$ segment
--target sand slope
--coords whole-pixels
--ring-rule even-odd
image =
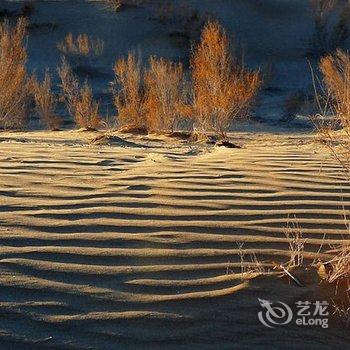
[[[322,243],[322,258],[330,244],[339,242],[346,233],[343,216],[350,209],[350,187],[340,174],[338,166],[311,137],[243,134],[234,136],[244,149],[226,149],[186,144],[175,140],[165,143],[158,137],[117,138],[109,145],[92,145],[86,141],[94,136],[88,133],[60,132],[54,133],[2,133],[0,142],[0,349],[91,349],[196,349],[295,348],[324,349],[339,348],[349,343],[340,330],[328,329],[282,327],[271,332],[257,322],[258,298],[289,300],[305,293],[304,289],[286,283],[274,276],[245,281],[241,280],[240,242],[246,254],[245,261],[249,265],[253,252],[265,266],[288,260],[288,243],[283,232],[288,220],[299,223],[306,241],[305,258],[312,262]]]

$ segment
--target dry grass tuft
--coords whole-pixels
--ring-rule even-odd
[[[147,92],[146,97],[145,105],[147,125],[148,130],[152,132],[174,132],[176,126],[181,117],[184,104],[184,87],[183,68],[181,64],[177,64],[161,58],[150,57],[149,68],[145,75],[145,88]]]
[[[69,60],[71,64],[77,65],[81,65],[87,60],[93,59],[101,56],[104,50],[104,41],[101,39],[94,39],[90,38],[87,34],[79,34],[75,39],[72,33],[69,33],[62,42],[57,43],[57,48],[61,51],[65,58]]]
[[[61,122],[55,113],[57,102],[56,97],[52,90],[52,79],[50,74],[48,70],[45,73],[44,79],[41,83],[36,80],[33,80],[33,92],[35,103],[36,110],[41,119],[47,127],[51,130],[56,130],[60,128]]]
[[[199,127],[201,132],[208,131],[213,131],[220,135],[223,139],[227,139],[227,131],[232,121],[246,117],[250,110],[253,101],[261,85],[261,81],[259,72],[253,72],[248,70],[238,63],[231,54],[229,42],[226,32],[217,22],[208,22],[203,30],[200,42],[195,49],[192,55],[191,61],[194,90],[194,96],[193,107],[196,126]]]
[[[119,91],[115,94],[114,101],[115,106],[118,113],[118,123],[119,127],[125,129],[144,130],[146,127],[146,119],[144,102],[143,73],[142,64],[139,58],[136,57],[135,54],[129,53],[128,57],[118,60],[115,64],[114,69],[116,81],[119,87]]]
[[[286,229],[284,233],[288,241],[290,255],[290,259],[287,265],[288,268],[300,267],[303,265],[304,257],[304,247],[307,240],[303,239],[302,231],[295,218],[294,222],[290,223],[289,220]]]
[[[248,261],[246,261],[246,255],[247,255],[244,249],[244,243],[242,242],[237,242],[238,251],[238,255],[240,260],[240,274],[243,280],[258,276],[269,272],[266,268],[262,262],[260,262],[257,256],[254,252],[252,254],[248,254]]]
[[[348,240],[347,242],[333,250],[331,252],[336,254],[334,258],[322,265],[322,271],[325,271],[324,279],[328,282],[330,299],[331,299],[333,311],[341,320],[346,321],[347,327],[350,321],[350,244]]]
[[[9,128],[22,128],[28,115],[29,91],[29,86],[26,67],[27,54],[25,44],[27,22],[23,19],[19,19],[15,27],[13,27],[6,21],[0,24],[0,128],[8,129]]]
[[[328,267],[328,281],[331,283],[345,282],[347,286],[347,292],[350,292],[350,239],[349,241],[350,226],[348,218],[344,211],[344,222],[348,233],[347,237],[343,237],[345,242],[339,245],[331,245],[332,249],[328,252],[335,254],[334,258],[324,264]],[[350,294],[349,295],[349,304],[350,302]]]
[[[57,70],[61,80],[62,97],[67,107],[68,111],[79,127],[89,130],[96,130],[100,126],[101,120],[99,114],[99,104],[94,101],[91,88],[86,81],[82,87],[74,74],[73,74],[70,66],[64,58],[61,67]]]
[[[57,45],[58,48],[63,54],[68,55],[91,56],[98,56],[102,54],[104,47],[104,43],[102,39],[92,39],[86,34],[79,34],[75,39],[72,33],[69,33],[61,43],[60,41]]]
[[[350,246],[349,244],[347,245],[343,245],[343,246],[339,248],[339,252],[330,262],[332,268],[331,272],[329,276],[329,282],[332,283],[338,281],[336,280],[344,279],[348,279],[349,281],[349,288],[350,286]]]

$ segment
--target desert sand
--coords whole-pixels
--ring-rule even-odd
[[[350,208],[350,184],[342,175],[338,164],[311,134],[278,134],[238,133],[231,136],[240,149],[228,149],[157,136],[136,136],[116,134],[103,142],[91,142],[98,134],[88,132],[65,131],[53,132],[2,133],[0,141],[0,301],[0,341],[3,349],[163,349],[279,349],[339,349],[348,347],[349,337],[342,327],[319,328],[290,326],[270,330],[258,323],[259,298],[289,301],[309,299],[321,281],[311,273],[302,289],[271,268],[274,264],[287,262],[290,256],[288,241],[284,233],[289,222],[299,225],[305,244],[304,258],[307,265],[317,259],[328,260],[330,245],[342,242],[347,233],[344,217]],[[245,251],[243,266],[253,265],[250,254],[256,254],[257,260],[271,272],[263,276],[250,275],[242,278],[241,251]]]

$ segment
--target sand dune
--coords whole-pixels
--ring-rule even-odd
[[[95,134],[74,132],[60,132],[47,134],[39,133],[3,133],[0,141],[0,311],[0,349],[212,349],[279,348],[332,349],[347,346],[349,338],[338,327],[333,329],[282,327],[270,332],[257,321],[258,298],[290,301],[309,293],[311,288],[301,288],[278,277],[275,272],[262,277],[252,273],[247,280],[242,280],[240,254],[245,251],[244,267],[250,266],[253,253],[268,268],[289,258],[288,241],[284,233],[288,221],[299,225],[306,241],[304,257],[308,263],[317,258],[327,259],[329,245],[341,242],[347,233],[343,218],[350,210],[350,185],[342,176],[338,165],[311,136],[238,134],[234,136],[236,142],[244,145],[242,149],[215,148],[158,137],[120,137],[113,145],[96,145],[88,142]]]

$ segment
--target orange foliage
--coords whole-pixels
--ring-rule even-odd
[[[183,69],[181,64],[176,64],[161,58],[151,57],[149,63],[150,66],[145,75],[145,84],[147,93],[145,105],[146,107],[146,117],[148,130],[160,132],[173,132],[176,126],[177,121],[181,118],[181,109],[184,104],[183,99]]]
[[[80,56],[99,56],[102,54],[104,47],[104,43],[102,39],[92,39],[86,34],[79,34],[75,39],[72,33],[68,33],[65,39],[57,44],[57,48],[65,55]]]
[[[33,79],[33,92],[35,103],[36,110],[38,114],[47,127],[51,130],[57,130],[60,126],[60,122],[59,118],[55,115],[55,110],[57,102],[54,94],[52,91],[52,82],[51,75],[47,69],[44,79],[41,83]]]
[[[16,26],[12,28],[7,21],[0,24],[0,128],[14,128],[23,127],[25,120],[28,115],[29,89],[29,82],[25,65],[26,64],[27,54],[24,42],[26,35],[26,28],[27,24],[25,20],[19,19]]]
[[[350,125],[350,55],[338,49],[334,55],[329,55],[321,59],[320,64],[320,69],[324,78],[324,82],[331,100],[331,106],[334,113],[343,127],[349,129]]]
[[[193,107],[195,115],[194,116],[196,124],[202,131],[214,131],[224,138],[230,125],[233,120],[247,116],[253,100],[257,93],[261,84],[260,74],[257,72],[252,72],[237,63],[231,55],[229,41],[224,29],[216,22],[208,22],[205,27],[202,33],[200,42],[193,52],[191,60],[194,95]]]
[[[129,53],[128,57],[118,60],[115,65],[114,69],[116,80],[119,86],[119,92],[115,95],[114,100],[115,107],[118,112],[118,123],[121,128],[125,129],[145,129],[146,125],[146,120],[144,106],[143,77],[143,72],[140,60],[133,54]]]

